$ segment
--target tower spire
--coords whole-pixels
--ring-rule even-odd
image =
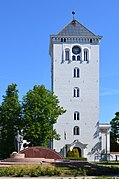
[[[75,11],[73,9],[72,13],[73,17],[73,21],[74,19]]]

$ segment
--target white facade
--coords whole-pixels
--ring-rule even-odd
[[[98,158],[99,156],[101,160],[111,160],[110,149],[110,130],[111,126],[108,124],[100,124],[99,127],[99,140],[100,144],[99,147],[100,145],[99,150],[99,155]]]
[[[77,21],[73,19],[65,28],[56,35],[51,35],[50,46],[50,52],[52,63],[52,88],[53,92],[57,95],[60,101],[60,106],[62,106],[67,112],[60,116],[57,122],[54,126],[57,132],[61,136],[61,140],[58,141],[54,140],[53,143],[53,149],[61,153],[65,157],[68,150],[72,150],[74,147],[78,148],[80,156],[88,158],[91,161],[95,160],[96,155],[99,150],[99,44],[101,37],[95,35],[81,24]]]

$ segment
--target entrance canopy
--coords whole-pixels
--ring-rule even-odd
[[[67,147],[71,150],[75,147],[76,148],[80,148],[81,150],[85,149],[88,144],[84,144],[78,141],[79,140],[74,140],[74,142],[70,144],[67,144]]]

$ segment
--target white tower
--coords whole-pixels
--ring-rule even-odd
[[[61,136],[61,140],[58,141],[54,140],[53,143],[53,149],[65,156],[68,150],[71,150],[76,147],[78,150],[81,157],[85,157],[89,160],[94,160],[95,155],[98,151],[99,138],[98,137],[99,115],[99,43],[102,37],[101,36],[97,36],[77,21],[78,20],[73,19],[70,23],[63,28],[57,35],[51,35],[50,40],[50,51],[52,66],[51,72],[52,74],[52,88],[53,92],[57,95],[60,101],[60,105],[65,109],[66,109],[66,113],[60,116],[57,122],[54,126],[57,132]]]

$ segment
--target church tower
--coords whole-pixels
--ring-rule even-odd
[[[73,20],[61,30],[58,34],[50,36],[50,50],[51,62],[52,86],[52,90],[58,97],[61,105],[67,112],[59,117],[57,123],[53,126],[56,130],[59,135],[60,133],[61,140],[58,141],[54,140],[53,143],[53,149],[54,149],[65,157],[68,151],[74,149],[72,148],[77,148],[81,157],[86,157],[89,161],[94,160],[95,156],[98,151],[99,137],[98,138],[99,130],[98,132],[99,126],[99,44],[102,37],[96,35],[89,30],[76,20],[73,17]]]

